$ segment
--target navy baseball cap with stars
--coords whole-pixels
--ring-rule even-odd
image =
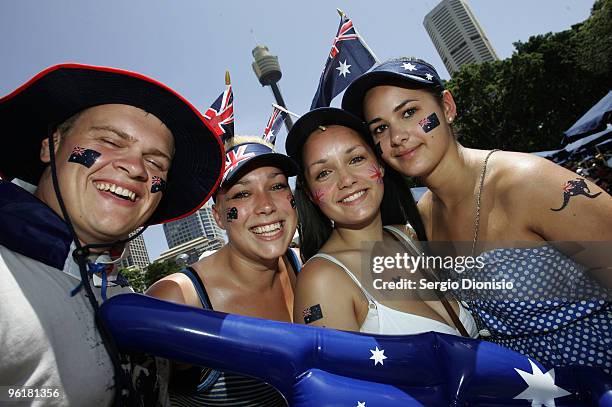
[[[256,167],[268,165],[281,169],[288,178],[297,175],[299,168],[295,162],[288,156],[274,151],[274,143],[265,140],[261,137],[253,136],[232,136],[226,143],[226,161],[221,183],[218,192],[229,189],[238,179]],[[217,194],[215,194],[212,199],[216,200]]]
[[[417,88],[438,88],[440,92],[444,90],[444,86],[437,72],[433,66],[426,62],[418,59],[410,58],[399,58],[386,61],[375,67],[369,72],[364,74],[353,81],[344,94],[342,102],[342,108],[363,119],[363,100],[367,92],[373,87],[386,85],[395,86],[412,89]]]

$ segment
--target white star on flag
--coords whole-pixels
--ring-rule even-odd
[[[544,374],[535,364],[532,360],[528,359],[532,368],[532,373],[527,372],[514,368],[523,379],[529,387],[513,398],[517,399],[532,400],[531,407],[539,407],[543,405],[546,407],[556,407],[554,399],[559,397],[563,397],[572,394],[564,389],[554,384],[555,378],[554,368]]]
[[[373,354],[370,358],[370,359],[374,360],[375,366],[379,363],[384,366],[384,359],[388,359],[387,358],[384,354],[384,350],[379,350],[377,346],[375,350],[371,350],[369,351]]]
[[[403,63],[403,67],[404,69],[409,71],[413,71],[417,70],[416,66],[411,63]]]
[[[346,59],[344,62],[340,62],[340,65],[336,69],[340,71],[338,75],[340,76],[341,75],[344,77],[346,77],[346,75],[351,73],[349,69],[351,66],[346,63]]]
[[[425,75],[427,79],[427,80],[431,81],[433,79],[433,75],[432,75],[428,73],[425,74]]]
[[[365,402],[362,402],[358,401],[358,403],[356,407],[366,407],[366,406]]]

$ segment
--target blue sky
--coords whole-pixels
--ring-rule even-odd
[[[196,106],[205,110],[224,89],[224,70],[230,70],[234,92],[235,126],[237,134],[261,134],[272,108],[273,97],[269,88],[262,88],[251,69],[253,47],[259,43],[267,45],[273,55],[278,55],[283,74],[279,85],[289,109],[300,114],[308,109],[339,22],[336,6],[346,12],[359,32],[380,60],[405,55],[420,57],[434,64],[443,78],[449,77],[422,23],[424,16],[437,4],[438,0],[417,0],[337,1],[313,0],[300,2],[273,0],[215,2],[202,0],[108,0],[103,2],[90,0],[4,0],[0,2],[0,68],[0,95],[7,94],[45,67],[62,62],[76,62],[117,67],[137,71],[162,81],[182,94]],[[588,17],[594,0],[467,0],[499,57],[506,58],[512,54],[514,41],[525,41],[532,35],[564,30]],[[151,260],[167,247],[162,228],[157,226],[144,233]],[[282,152],[285,136],[282,131],[276,144]]]

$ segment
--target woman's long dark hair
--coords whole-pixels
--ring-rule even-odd
[[[295,200],[298,213],[298,231],[300,238],[300,251],[303,263],[318,252],[321,247],[328,239],[333,229],[331,221],[322,212],[310,199],[307,190],[307,186],[302,174],[298,174],[296,181]]]
[[[419,240],[423,241],[427,240],[423,224],[408,184],[401,174],[386,165],[384,178],[384,193],[380,208],[383,225],[402,224],[410,223],[416,232]],[[300,240],[300,251],[304,262],[318,252],[322,246],[329,238],[333,229],[331,220],[325,216],[318,206],[311,201],[307,191],[308,187],[302,173],[297,175],[295,197],[299,220],[298,229]],[[374,152],[374,148],[370,137],[360,134]]]

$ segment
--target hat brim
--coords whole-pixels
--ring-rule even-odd
[[[221,186],[224,190],[229,188],[244,175],[256,168],[264,166],[269,166],[278,168],[282,170],[284,174],[288,177],[296,176],[300,170],[296,162],[289,157],[283,154],[273,152],[271,153],[261,154],[252,158],[243,164],[240,168],[235,171],[222,182]]]
[[[140,108],[154,115],[164,123],[173,134],[175,142],[175,154],[168,175],[168,182],[161,201],[147,224],[165,223],[191,214],[208,200],[220,182],[224,164],[224,149],[222,143],[214,134],[196,108],[177,93],[163,84],[145,76],[132,72],[113,68],[74,64],[60,64],[44,70],[12,93],[0,99],[0,121],[4,124],[5,137],[10,138],[11,148],[0,149],[0,171],[7,179],[18,178],[36,185],[45,167],[39,159],[40,143],[58,125],[76,113],[91,107],[106,104],[125,104]]]
[[[346,90],[342,99],[342,108],[347,111],[360,118],[364,118],[363,109],[363,101],[367,92],[374,87],[387,85],[413,89],[436,86],[436,84],[429,83],[423,80],[417,80],[394,72],[384,71],[372,71],[362,75],[352,82]]]
[[[287,136],[285,145],[285,149],[288,155],[298,163],[301,163],[301,151],[304,144],[310,135],[321,126],[337,125],[347,127],[354,130],[367,141],[371,144],[368,128],[362,120],[347,111],[338,108],[330,107],[324,107],[309,111],[300,117],[294,124]]]

